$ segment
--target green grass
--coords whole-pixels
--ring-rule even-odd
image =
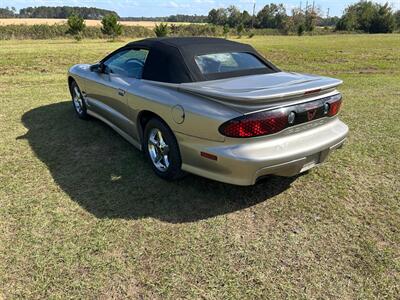
[[[76,118],[70,104],[66,83],[66,69],[75,63],[94,62],[124,43],[111,43],[99,40],[78,43],[70,41],[2,41],[0,48],[0,298],[156,298],[160,299],[197,298],[214,299],[345,298],[398,298],[400,291],[400,182],[399,178],[400,142],[400,35],[345,35],[309,37],[258,37],[242,40],[253,45],[282,69],[333,76],[345,80],[342,89],[345,99],[341,117],[352,129],[345,148],[334,153],[326,164],[298,178],[270,178],[252,187],[236,187],[193,176],[174,183],[165,182],[155,176],[142,155],[109,128],[98,121],[85,122]]]

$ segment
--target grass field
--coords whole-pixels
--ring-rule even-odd
[[[33,18],[8,18],[6,19],[0,19],[0,26],[9,25],[21,25],[19,24],[27,25],[48,24],[46,25],[63,24],[67,24],[67,19],[55,19]],[[121,21],[120,23],[127,26],[141,26],[149,28],[153,28],[157,24],[161,23],[161,22],[145,21]],[[101,26],[101,20],[85,20],[85,24],[88,26]],[[180,22],[178,23],[170,22],[163,22],[168,24],[187,25],[191,23]]]
[[[398,163],[400,159],[400,35],[346,35],[309,37],[257,37],[242,41],[251,43],[267,57],[283,69],[328,75],[343,79],[345,83],[341,89],[346,99],[340,116],[350,127],[351,133],[344,149],[335,153],[326,164],[298,178],[269,178],[253,187],[236,187],[193,176],[174,183],[165,182],[155,176],[142,155],[108,127],[97,121],[82,122],[74,116],[66,85],[66,71],[72,64],[96,61],[124,43],[96,40],[77,43],[72,41],[1,41],[0,51],[0,299],[31,298],[88,298],[93,299],[132,298],[173,299],[183,298],[232,299],[326,298],[331,299],[398,299],[400,292],[400,186]]]

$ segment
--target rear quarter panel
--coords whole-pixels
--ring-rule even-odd
[[[219,126],[226,121],[242,114],[222,104],[206,98],[185,93],[173,88],[165,87],[143,81],[134,89],[129,89],[128,104],[132,109],[133,114],[132,118],[137,121],[145,110],[156,114],[165,121],[174,132],[209,140],[216,141],[224,141],[225,137],[220,134],[218,130]],[[178,106],[184,113],[183,122],[179,122],[173,115],[173,110]]]

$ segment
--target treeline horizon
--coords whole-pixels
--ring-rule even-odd
[[[57,19],[67,19],[71,14],[75,14],[80,16],[85,19],[89,19],[98,20],[102,19],[105,15],[111,14],[115,15],[119,18],[118,14],[115,11],[93,7],[86,7],[64,6],[39,6],[37,7],[28,7],[20,9],[17,13],[16,7],[10,7],[0,8],[0,18],[34,18]]]
[[[206,20],[211,24],[225,26],[232,28],[242,28],[277,29],[283,34],[287,34],[297,32],[299,36],[306,32],[313,32],[316,27],[334,27],[334,31],[357,31],[369,33],[390,33],[397,29],[400,30],[400,10],[394,11],[389,3],[382,4],[372,1],[362,0],[348,6],[341,17],[323,17],[319,7],[313,4],[291,9],[289,14],[284,4],[278,4],[272,3],[265,5],[257,14],[252,15],[246,10],[241,11],[236,6],[232,5],[226,8],[211,9]]]
[[[10,7],[0,8],[0,18],[37,18],[60,19],[67,19],[72,13],[80,16],[86,19],[100,20],[107,14],[113,14],[117,16],[120,21],[141,21],[164,22],[177,22],[200,23],[209,23],[209,15],[198,15],[178,14],[166,16],[153,17],[135,16],[123,17],[119,16],[117,12],[110,10],[102,9],[94,7],[57,6],[39,6],[37,7],[29,7],[23,8],[18,11],[15,7]],[[321,26],[326,24],[331,25],[335,25],[340,18],[337,16],[332,16],[327,18],[320,18],[325,20]],[[215,9],[211,9],[210,12],[214,10]]]
[[[207,16],[203,15],[192,15],[180,14],[158,17],[120,17],[117,12],[110,10],[102,9],[94,7],[57,6],[39,6],[37,7],[29,7],[23,8],[17,11],[15,7],[10,7],[0,8],[0,18],[34,18],[57,19],[67,19],[71,14],[75,14],[85,19],[100,20],[107,14],[114,14],[121,21],[143,21],[166,22],[178,22],[201,23],[207,23]]]
[[[242,11],[234,5],[224,8],[211,9],[207,16],[201,15],[190,15],[180,14],[163,17],[120,17],[117,12],[93,7],[51,6],[28,7],[20,9],[18,13],[14,7],[0,8],[0,18],[35,18],[58,19],[67,19],[72,15],[77,15],[84,19],[100,20],[109,14],[114,15],[120,21],[142,21],[165,22],[207,23],[212,25],[235,29],[239,32],[254,29],[272,29],[277,30],[282,34],[296,34],[301,35],[307,32],[312,33],[316,27],[332,28],[336,31],[356,31],[370,33],[389,33],[400,29],[400,10],[394,11],[388,3],[383,4],[372,1],[362,0],[354,4],[349,5],[344,11],[343,16],[324,17],[318,6],[313,4],[291,9],[288,13],[284,4],[271,3],[266,5],[254,15],[245,10]]]

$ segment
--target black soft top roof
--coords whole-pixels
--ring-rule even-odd
[[[219,38],[195,37],[167,37],[163,38],[150,38],[129,43],[125,46],[117,51],[128,48],[144,48],[149,50],[142,76],[143,79],[172,83],[182,83],[221,79],[225,78],[249,75],[271,73],[280,71],[276,67],[260,55],[254,48],[249,45],[235,42]],[[214,53],[222,53],[224,52],[245,52],[250,53],[260,59],[266,66],[266,68],[211,74],[202,74],[195,61],[195,56]]]

